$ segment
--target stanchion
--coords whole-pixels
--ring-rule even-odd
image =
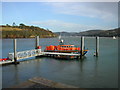
[[[83,58],[84,52],[83,53],[84,49],[84,37],[82,35],[81,40],[81,48],[80,55],[80,59],[82,59]]]

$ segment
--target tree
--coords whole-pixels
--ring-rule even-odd
[[[10,25],[8,24],[5,25],[8,27],[10,27]]]
[[[19,27],[22,29],[25,28],[26,25],[22,23],[20,25],[19,23]]]
[[[18,25],[20,26],[26,26],[26,25],[22,23],[20,24]]]
[[[14,26],[12,27],[16,26],[16,25],[14,21],[12,26]]]

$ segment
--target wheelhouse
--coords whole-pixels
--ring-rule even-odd
[[[74,48],[76,46],[72,45],[60,45],[61,48]]]

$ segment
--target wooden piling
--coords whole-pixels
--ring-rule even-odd
[[[15,66],[17,63],[17,49],[16,51],[17,47],[17,40],[15,39],[13,40],[14,48],[14,62]]]
[[[36,50],[39,45],[39,36],[36,36],[35,39],[35,48]]]
[[[36,36],[35,39],[35,49],[38,49],[39,43],[39,36]],[[39,56],[36,56],[36,58],[39,58]]]
[[[99,55],[99,37],[96,37],[96,57],[100,56]]]
[[[84,54],[83,49],[84,51],[84,36],[81,36],[81,48],[80,55],[80,59],[82,59]]]

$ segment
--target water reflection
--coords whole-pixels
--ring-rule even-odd
[[[36,66],[35,69],[35,73],[41,74],[40,73],[40,68],[41,64],[40,61],[42,60],[37,58],[35,61],[36,62],[35,65]]]
[[[95,67],[94,67],[96,75],[97,75],[98,67],[98,63],[99,65],[98,60],[99,60],[98,57],[95,57],[95,61],[94,59],[95,63]]]
[[[80,60],[79,59],[80,65],[80,69],[82,73],[83,71],[83,67],[84,59]]]
[[[14,73],[15,71],[14,78],[16,79],[16,83],[18,83],[20,81],[19,78],[20,80],[19,75],[19,70],[18,65],[14,65]]]

